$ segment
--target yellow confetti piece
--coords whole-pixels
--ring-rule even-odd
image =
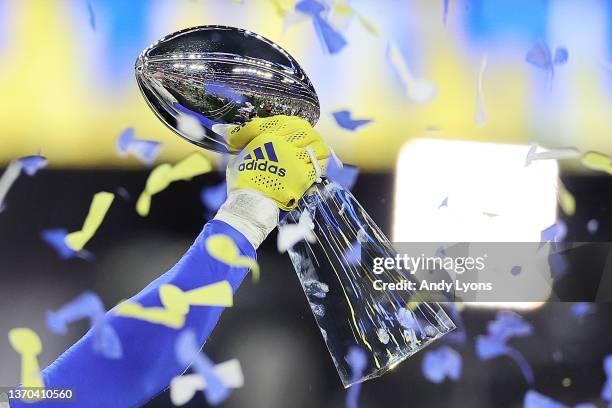
[[[170,183],[181,180],[187,181],[198,175],[204,174],[210,172],[213,168],[209,160],[204,156],[198,153],[193,153],[173,166],[167,163],[159,165],[151,171],[144,190],[141,194],[137,202],[136,207],[137,213],[142,216],[146,216],[149,214],[152,196],[162,191],[168,187]]]
[[[114,314],[118,316],[134,318],[152,323],[161,324],[171,328],[178,329],[183,327],[185,320],[185,313],[179,313],[175,310],[167,309],[163,307],[153,307],[147,308],[135,302],[127,301],[117,306],[114,311]]]
[[[231,286],[228,281],[224,280],[213,284],[207,285],[187,291],[182,290],[176,286],[169,284],[160,285],[159,293],[162,304],[169,310],[172,310],[178,313],[187,314],[189,310],[190,305],[199,306],[218,306],[229,307],[233,305],[233,295]]]
[[[42,352],[42,344],[38,335],[32,330],[28,328],[16,328],[9,331],[8,336],[9,342],[15,351],[21,355],[21,384],[23,387],[44,388],[44,383],[40,371],[40,367],[37,360],[37,356]]]
[[[612,176],[612,158],[609,156],[602,153],[593,151],[588,152],[584,153],[581,159],[581,163],[588,168],[595,170],[606,172]]]
[[[573,195],[569,192],[561,181],[559,181],[557,194],[558,196],[558,200],[560,204],[562,210],[565,214],[569,216],[574,215],[576,207],[575,199],[574,199]]]
[[[207,238],[205,245],[208,252],[211,256],[219,261],[231,266],[242,267],[248,267],[252,270],[253,276],[253,281],[259,281],[260,274],[259,265],[254,259],[240,255],[238,248],[234,242],[229,236],[222,234],[214,234]]]
[[[88,214],[80,231],[72,232],[65,237],[66,244],[72,249],[76,251],[82,250],[85,245],[93,236],[100,226],[114,199],[114,194],[106,192],[100,192],[94,195]]]

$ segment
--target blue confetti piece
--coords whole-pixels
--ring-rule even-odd
[[[425,354],[422,365],[422,371],[424,376],[430,381],[437,384],[441,383],[447,378],[456,381],[460,378],[462,370],[462,360],[461,355],[451,348],[446,345],[435,350],[430,351]]]
[[[93,8],[93,4],[92,0],[88,0],[86,1],[87,5],[87,9],[89,17],[89,24],[92,30],[96,31],[96,22],[95,13]]]
[[[30,155],[32,156],[27,156],[17,159],[21,165],[23,170],[28,176],[32,176],[37,173],[37,171],[43,168],[47,165],[47,161],[46,157],[39,155]]]
[[[135,137],[133,128],[127,128],[119,136],[116,143],[117,152],[121,155],[125,155],[130,153],[137,157],[142,162],[147,165],[151,165],[158,156],[162,146],[160,142],[149,140],[139,139]]]
[[[476,343],[476,353],[479,359],[486,360],[498,357],[504,355],[514,360],[519,367],[528,384],[532,384],[534,380],[533,371],[524,356],[517,350],[507,345],[506,342],[513,337],[523,337],[531,334],[533,331],[532,325],[523,320],[518,314],[507,311],[502,311],[497,314],[496,319],[490,322],[487,327],[488,334],[485,336],[478,336]]]
[[[529,390],[525,395],[524,402],[524,408],[567,408],[569,407],[556,401],[551,398],[537,392],[533,390]]]
[[[314,0],[302,0],[295,5],[295,10],[308,15],[312,16],[316,16],[325,11],[325,6],[319,2]]]
[[[448,207],[448,197],[445,197],[438,207],[438,210],[442,208],[443,207]]]
[[[607,378],[601,393],[601,398],[606,401],[610,404],[612,404],[612,354],[605,357],[603,362],[605,374],[606,372],[606,378]]]
[[[483,360],[487,360],[501,356],[506,354],[507,351],[507,347],[505,343],[499,339],[488,337],[490,336],[479,335],[476,340],[475,347],[476,353],[479,359]]]
[[[361,244],[358,242],[354,242],[349,249],[346,250],[344,254],[344,260],[345,258],[347,264],[351,265],[355,265],[360,263],[361,261]]]
[[[41,234],[41,238],[51,246],[57,252],[61,259],[67,259],[75,257],[78,253],[72,249],[65,243],[65,238],[69,232],[65,229],[49,229],[47,230],[43,230]]]
[[[520,274],[522,270],[522,267],[520,266],[513,266],[511,269],[510,273],[514,276],[516,276]]]
[[[326,177],[330,180],[335,182],[344,187],[345,189],[350,190],[352,189],[356,181],[359,171],[357,167],[349,165],[344,165],[338,162],[335,157],[331,157],[328,161],[326,172]]]
[[[553,60],[553,64],[556,65],[562,65],[566,63],[568,61],[569,55],[567,48],[563,47],[558,47],[555,51],[555,55]]]
[[[324,49],[331,54],[336,54],[346,46],[347,42],[343,35],[332,27],[321,15],[326,9],[325,5],[315,0],[305,0],[298,2],[295,6],[295,10],[304,14],[309,15],[312,19],[315,30]]]
[[[562,220],[557,220],[555,223],[541,231],[540,243],[539,248],[550,242],[555,243],[563,241],[567,233],[567,228],[565,224]]]
[[[319,16],[314,16],[313,21],[316,31],[325,49],[331,54],[335,54],[339,52],[347,45],[347,41],[342,34],[334,29],[323,17]]]
[[[343,128],[348,130],[353,131],[367,124],[373,121],[369,119],[360,119],[358,120],[352,119],[352,115],[350,111],[346,110],[341,111],[333,112],[333,115],[338,125]]]
[[[585,316],[594,312],[596,308],[594,304],[587,302],[578,302],[573,304],[570,308],[570,314],[575,318],[579,319]]]
[[[356,381],[360,380],[367,365],[367,356],[363,349],[356,346],[351,346],[345,358],[351,368],[351,382],[355,383]],[[362,383],[356,383],[351,386],[347,393],[346,402],[346,408],[358,408],[358,401]]]
[[[194,370],[203,378],[206,383],[206,387],[204,392],[207,402],[211,405],[216,406],[225,400],[231,393],[215,372],[213,363],[204,355],[200,351],[200,347],[197,343],[195,333],[191,330],[185,330],[178,335],[175,346],[175,351],[178,362],[182,365],[187,366],[191,364]]]
[[[217,211],[225,201],[227,197],[227,187],[226,180],[214,186],[206,186],[201,190],[200,197],[203,204],[206,208],[212,211]]]
[[[539,41],[529,50],[525,58],[527,62],[541,69],[546,70],[551,70],[552,66],[552,62],[550,50],[546,44],[540,41]]]
[[[487,327],[489,335],[493,338],[497,338],[504,342],[513,337],[524,337],[532,334],[533,328],[531,324],[522,319],[522,317],[515,313],[507,311],[502,311],[497,314],[496,319],[490,322]]]
[[[447,21],[449,8],[449,0],[444,0],[443,3],[443,23],[445,27],[447,25]]]
[[[117,359],[122,357],[122,346],[118,336],[114,329],[109,325],[104,322],[105,310],[104,306],[98,295],[89,291],[84,293],[55,311],[47,311],[45,316],[47,326],[51,332],[62,335],[66,334],[68,325],[84,318],[88,319],[92,329],[91,333],[93,337],[93,350],[108,358]]]

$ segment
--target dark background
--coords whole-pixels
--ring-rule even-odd
[[[148,171],[77,171],[43,170],[34,177],[21,176],[7,198],[8,206],[0,216],[0,310],[4,311],[0,324],[0,333],[25,324],[39,333],[44,344],[39,363],[45,367],[83,334],[87,327],[85,322],[71,326],[67,336],[55,336],[44,325],[44,310],[57,308],[86,289],[98,292],[108,307],[132,295],[173,265],[202,228],[206,211],[198,199],[202,186],[220,181],[218,173],[201,176],[190,182],[177,182],[154,198],[150,217],[141,219],[132,208],[147,178]],[[245,373],[245,387],[233,393],[223,406],[263,408],[288,407],[343,407],[345,394],[288,257],[276,253],[274,231],[258,252],[263,277],[257,285],[246,279],[237,293],[235,306],[225,312],[204,350],[216,363],[238,357]],[[601,360],[612,351],[612,306],[599,303],[596,312],[579,319],[571,317],[568,303],[555,303],[527,312],[518,312],[536,327],[533,335],[510,342],[526,356],[535,372],[535,389],[569,405],[588,401],[597,402],[605,379]],[[514,362],[504,357],[485,362],[478,361],[474,353],[474,337],[486,333],[486,323],[495,317],[496,310],[466,308],[463,313],[469,342],[457,348],[464,360],[463,374],[459,382],[429,383],[421,373],[422,351],[382,377],[366,382],[362,388],[361,407],[399,406],[464,406],[468,407],[521,406],[528,387]],[[568,220],[568,238],[577,241],[608,240],[612,233],[605,205],[612,199],[610,178],[583,176],[564,177],[564,182],[577,199],[577,214]],[[101,190],[114,191],[121,186],[131,194],[130,200],[117,197],[100,229],[87,246],[96,256],[95,262],[74,259],[63,261],[40,238],[40,231],[49,228],[79,229],[93,194]],[[360,174],[354,193],[383,231],[390,233],[393,179],[389,173],[371,174]],[[18,356],[9,346],[6,336],[0,336],[0,383],[13,384],[18,381]],[[595,236],[588,235],[585,225],[589,218],[599,218],[601,227]],[[148,407],[171,406],[168,394],[164,393],[149,403]],[[207,406],[199,392],[189,406]],[[579,268],[586,278],[590,273],[589,264]],[[572,379],[570,387],[561,385],[564,378]]]

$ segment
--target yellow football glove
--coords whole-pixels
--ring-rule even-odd
[[[255,190],[274,200],[278,207],[287,211],[294,208],[300,198],[313,183],[324,174],[327,160],[331,152],[320,136],[305,119],[280,115],[267,118],[257,118],[241,127],[234,128],[230,133],[228,139],[231,146],[237,149],[246,146],[241,153],[229,162],[227,171],[228,192],[242,189]]]

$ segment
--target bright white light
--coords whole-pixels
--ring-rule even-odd
[[[539,242],[541,231],[556,221],[556,197],[558,173],[557,161],[551,160],[535,161],[525,168],[525,159],[530,146],[446,140],[418,139],[407,144],[401,149],[397,163],[396,173],[393,236],[395,242]],[[524,308],[535,308],[539,303],[474,303],[465,305]],[[448,205],[438,208],[447,197]],[[542,299],[546,299],[549,293],[543,293]]]

